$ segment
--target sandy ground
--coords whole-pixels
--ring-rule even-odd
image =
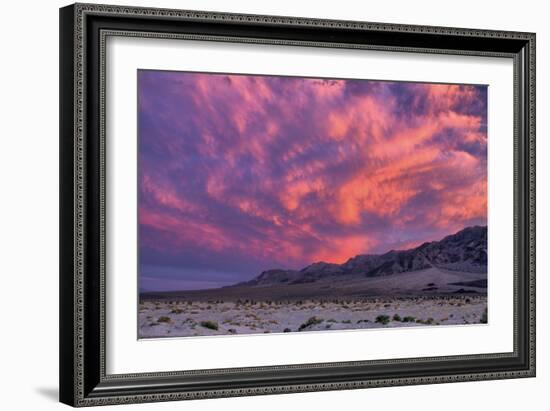
[[[139,305],[139,338],[176,337],[240,334],[296,332],[391,327],[403,327],[431,325],[470,324],[487,322],[487,297],[479,295],[459,295],[457,296],[431,296],[387,299],[383,298],[329,300],[267,301],[215,301],[211,302],[197,301],[144,301]]]
[[[402,296],[428,296],[444,294],[455,294],[461,290],[482,295],[486,295],[487,288],[471,287],[464,284],[473,281],[487,279],[487,273],[470,273],[430,268],[430,269],[369,278],[353,276],[341,276],[311,283],[289,285],[285,284],[273,284],[262,286],[234,286],[203,290],[164,292],[151,292],[142,294],[141,301],[202,301],[206,302],[219,300],[232,301],[249,298],[257,301],[311,299],[355,299],[379,297],[395,298]]]

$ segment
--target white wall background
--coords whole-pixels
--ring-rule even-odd
[[[66,406],[57,403],[58,355],[58,61],[58,7],[66,5],[64,1],[27,1],[2,4],[0,86],[0,240],[0,314],[0,408],[8,410],[40,410],[61,409]],[[550,191],[546,182],[550,174],[550,162],[543,157],[549,152],[550,125],[544,114],[550,110],[548,79],[550,56],[550,34],[544,2],[535,0],[513,1],[481,1],[465,0],[458,2],[395,0],[391,2],[359,2],[351,0],[303,2],[291,0],[265,2],[249,0],[180,0],[116,1],[112,4],[120,4],[326,18],[529,31],[537,32],[538,197],[538,281],[538,375],[536,379],[497,381],[254,397],[124,406],[116,409],[136,409],[167,410],[177,408],[193,410],[256,410],[295,409],[302,406],[319,410],[340,409],[347,406],[375,409],[440,410],[488,409],[513,410],[528,406],[533,410],[544,409],[550,384],[550,358],[548,349],[550,329],[546,314],[550,309],[550,300],[543,299],[550,286],[547,276],[550,264],[544,257],[550,248],[550,225],[547,211],[550,206]]]

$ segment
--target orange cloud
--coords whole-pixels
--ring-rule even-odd
[[[140,151],[142,158],[140,224],[164,233],[163,245],[150,240],[151,247],[171,249],[176,254],[180,248],[197,248],[228,253],[242,259],[252,258],[283,266],[299,267],[317,260],[342,262],[357,254],[420,243],[438,233],[447,234],[469,224],[486,222],[487,211],[486,128],[486,97],[481,86],[310,79],[271,76],[217,75],[194,73],[165,73],[163,79],[140,92]]]

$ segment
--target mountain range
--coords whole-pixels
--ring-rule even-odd
[[[358,255],[341,264],[317,262],[307,266],[300,270],[272,269],[264,271],[252,280],[236,284],[231,287],[305,284],[345,279],[355,279],[388,276],[394,274],[424,270],[432,268],[468,273],[475,273],[482,274],[487,272],[487,226],[474,226],[465,228],[454,234],[445,237],[439,241],[427,242],[417,247],[406,250],[392,250],[383,254],[364,254]]]

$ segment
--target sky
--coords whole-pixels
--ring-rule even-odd
[[[172,290],[212,288],[250,279],[271,268],[299,269],[318,261],[341,263],[358,254],[383,253],[393,249],[405,249],[438,239],[471,225],[487,225],[487,87],[482,85],[458,85],[381,81],[138,70],[138,136],[139,140],[138,199],[140,288],[144,290]]]

